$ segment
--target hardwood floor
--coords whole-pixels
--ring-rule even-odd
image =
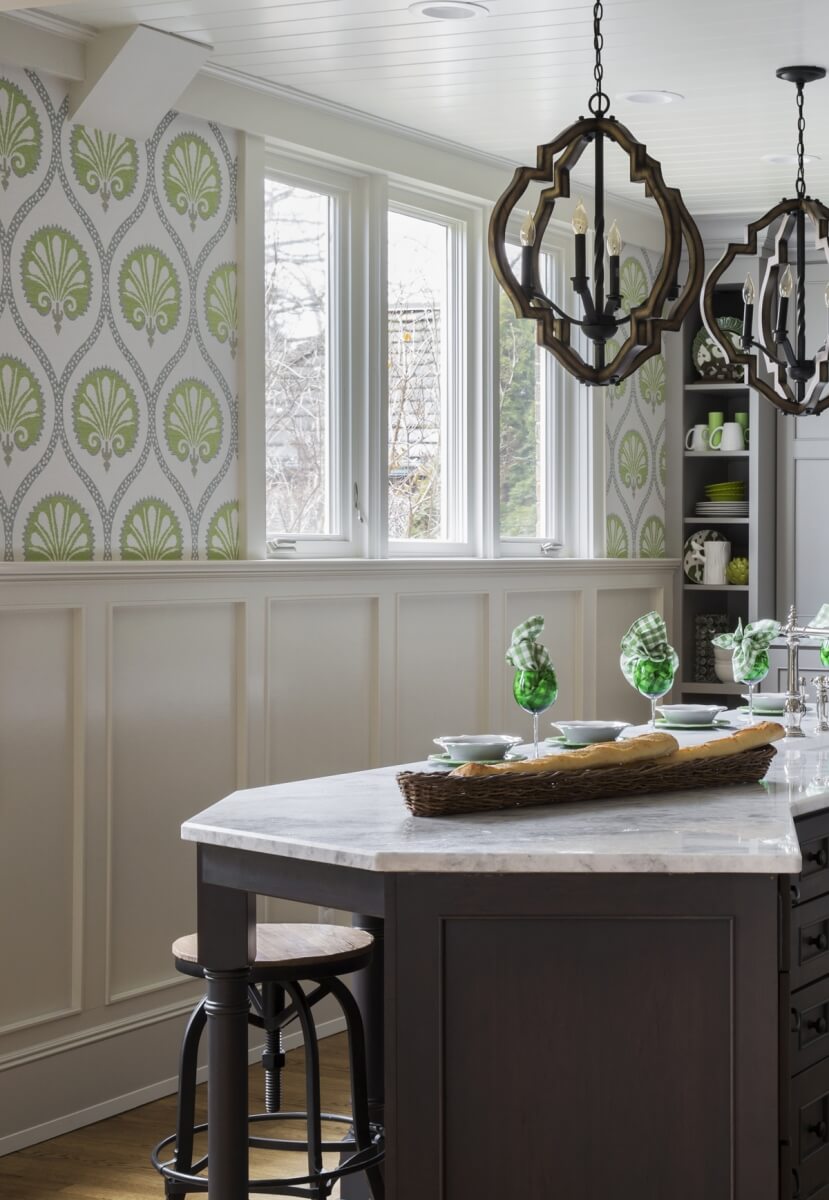
[[[163,1181],[149,1163],[149,1151],[164,1136],[173,1131],[175,1119],[175,1096],[171,1096],[0,1159],[0,1195],[5,1200],[106,1200],[164,1200]],[[337,1035],[320,1042],[323,1111],[350,1112],[345,1035]],[[283,1108],[289,1110],[304,1109],[304,1058],[302,1049],[289,1052],[283,1079]],[[301,1173],[305,1161],[302,1155],[251,1153],[251,1175]],[[250,1111],[263,1111],[262,1070],[255,1066],[250,1071]],[[282,1122],[279,1135],[302,1135],[302,1126]],[[205,1121],[206,1087],[199,1087],[198,1121]],[[341,1136],[342,1126],[323,1127],[332,1140]],[[264,1125],[258,1131],[272,1130],[274,1126]]]

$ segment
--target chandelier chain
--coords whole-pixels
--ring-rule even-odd
[[[595,55],[594,75],[595,91],[589,101],[589,109],[594,116],[603,117],[610,108],[610,99],[603,91],[603,76],[602,51],[604,44],[601,23],[604,13],[602,0],[596,0],[593,7],[593,43]]]
[[[804,103],[804,85],[800,82],[797,87],[797,101],[798,117],[797,122],[798,136],[797,151],[798,167],[796,189],[798,198],[802,199],[806,193],[804,160],[805,150],[805,126]]]

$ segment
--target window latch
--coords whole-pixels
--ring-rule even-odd
[[[540,544],[540,553],[545,556],[552,556],[562,549],[562,543],[555,541],[545,541]]]
[[[355,481],[353,485],[353,506],[357,516],[358,521],[361,525],[366,523],[366,518],[360,506],[359,492],[358,483]]]
[[[296,540],[288,538],[278,538],[268,541],[268,547],[270,551],[284,551],[286,550],[295,551],[297,547]]]

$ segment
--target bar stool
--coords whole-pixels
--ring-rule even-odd
[[[249,1132],[248,1147],[279,1151],[306,1151],[308,1163],[307,1175],[248,1180],[248,1192],[306,1197],[325,1200],[340,1177],[364,1171],[374,1200],[384,1200],[384,1182],[380,1165],[384,1157],[383,1127],[369,1121],[363,1025],[357,1004],[341,977],[365,967],[371,956],[373,938],[365,931],[339,926],[291,924],[261,924],[257,926],[257,951],[249,979],[249,1023],[264,1030],[265,1113],[248,1114],[249,1125],[265,1121],[307,1121],[307,1139],[259,1137]],[[193,1162],[194,1134],[206,1131],[207,1123],[195,1125],[196,1078],[199,1041],[207,1020],[204,999],[194,1009],[185,1031],[180,1060],[176,1131],[156,1145],[150,1160],[164,1178],[166,1196],[171,1200],[208,1189],[207,1156]],[[345,1018],[348,1037],[352,1115],[321,1112],[319,1052],[312,1009],[327,995],[334,996]],[[280,1034],[295,1019],[301,1028],[305,1047],[306,1111],[281,1112],[280,1071],[284,1064]],[[196,934],[179,938],[172,947],[176,968],[184,974],[204,978],[204,967],[199,963]],[[321,1121],[349,1125],[351,1132],[344,1141],[322,1141]],[[336,1152],[342,1156],[336,1168],[324,1169],[323,1152]],[[173,1158],[163,1159],[163,1151],[173,1145]],[[316,984],[307,994],[300,981]]]

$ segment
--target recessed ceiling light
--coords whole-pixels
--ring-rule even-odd
[[[432,19],[445,21],[462,20],[487,15],[489,11],[485,5],[469,0],[420,0],[409,5],[409,11]]]
[[[762,161],[775,165],[784,165],[788,166],[797,165],[798,161],[797,155],[792,153],[770,153],[762,156]],[[820,160],[820,156],[813,155],[804,155],[804,163],[808,163]]]
[[[670,91],[660,90],[639,90],[619,93],[619,98],[633,103],[649,105],[663,105],[681,101],[685,99],[684,95]]]

